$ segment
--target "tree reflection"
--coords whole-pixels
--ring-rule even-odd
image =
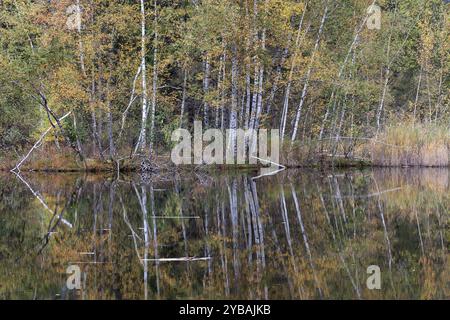
[[[249,174],[200,176],[196,175],[176,176],[169,180],[161,180],[156,176],[143,181],[138,177],[115,177],[63,175],[41,175],[1,176],[0,230],[1,282],[5,284],[0,290],[1,298],[129,299],[226,298],[259,299],[290,299],[449,298],[449,215],[450,197],[447,172],[398,170],[376,170],[325,174],[317,172],[287,171],[279,175],[254,180]],[[65,289],[66,269],[69,264],[79,264],[83,271],[82,288],[78,293]],[[382,271],[382,290],[371,291],[366,288],[367,267],[373,264],[379,265]]]

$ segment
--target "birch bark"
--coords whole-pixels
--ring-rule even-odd
[[[308,87],[311,74],[316,53],[318,51],[321,37],[322,33],[323,33],[324,25],[328,15],[328,2],[325,6],[324,13],[320,25],[318,33],[313,51],[311,56],[309,65],[305,81],[302,92],[301,98],[297,109],[291,141],[293,142],[295,141],[298,129],[298,125],[300,120],[301,114],[307,94]]]

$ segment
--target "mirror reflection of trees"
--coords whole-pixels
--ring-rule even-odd
[[[448,169],[425,170],[381,170],[334,173],[291,171],[269,178],[255,179],[246,174],[207,176],[195,175],[164,180],[122,176],[118,179],[102,176],[44,175],[1,176],[0,231],[0,298],[101,299],[162,299],[195,298],[292,299],[449,298],[449,215],[450,201]],[[66,290],[66,268],[71,264],[78,264],[82,271],[82,289],[78,292]],[[368,265],[379,265],[381,269],[382,290],[368,290],[366,286]]]

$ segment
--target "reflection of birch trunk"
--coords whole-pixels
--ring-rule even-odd
[[[122,209],[123,218],[126,225],[127,225],[131,232],[131,235],[133,239],[134,246],[138,259],[141,264],[143,264],[143,262],[139,252],[136,239],[142,240],[139,236],[135,231],[132,226],[128,218],[127,211],[126,213],[126,208],[124,204],[122,196],[119,193],[119,199]]]
[[[218,216],[217,222],[218,220],[218,229],[222,239],[219,249],[220,251],[222,271],[224,278],[225,296],[229,296],[230,292],[230,284],[227,264],[228,266],[226,250],[227,252],[226,241],[226,229],[225,210],[225,206],[223,202],[221,202],[220,213],[221,213],[220,218]],[[221,221],[221,226],[220,224],[219,221]],[[221,227],[222,228],[219,228],[219,224]]]
[[[109,250],[111,250],[112,237],[113,223],[113,208],[115,196],[115,182],[112,182],[109,187],[109,194],[108,213],[108,232],[109,246]]]
[[[255,243],[258,247],[258,253],[257,257],[259,257],[260,262],[263,268],[265,268],[265,263],[264,240],[264,232],[261,221],[260,217],[260,213],[258,201],[258,197],[256,187],[256,183],[252,180],[248,178],[248,182],[250,186],[250,206],[253,217],[254,228],[255,236]]]
[[[56,204],[54,211],[55,212],[52,212],[53,215],[49,222],[46,235],[44,236],[43,243],[37,254],[40,255],[46,247],[48,245],[50,238],[51,235],[54,234],[56,229],[60,222],[62,222],[63,218],[62,217],[64,213],[72,202],[74,197],[73,198],[73,193],[70,197],[66,202],[63,208],[58,212],[58,206],[60,198],[61,191],[59,191],[57,195],[57,199]],[[71,224],[70,227],[72,227]]]
[[[245,207],[247,219],[247,239],[248,261],[248,265],[252,267],[253,261],[253,241],[252,222],[252,216],[250,206],[250,202],[248,194],[249,194],[248,187],[248,185],[246,181],[246,178],[244,178],[244,191]]]
[[[143,276],[144,280],[144,299],[147,300],[148,298],[148,264],[149,240],[149,228],[148,224],[147,201],[147,194],[146,190],[144,186],[142,186],[141,189],[141,205],[143,216],[144,239],[144,262],[143,260],[144,268],[144,272]]]
[[[333,177],[333,181],[335,186],[336,196],[337,202],[345,224],[346,222],[347,224],[347,218],[346,216],[343,202],[339,185],[339,183],[336,177]]]
[[[238,250],[239,240],[238,236],[239,228],[238,230],[239,224],[238,220],[237,187],[237,182],[235,178],[234,178],[231,184],[231,189],[227,182],[227,186],[229,197],[231,216],[232,235],[233,249],[233,264],[235,275],[236,280],[239,275],[239,267]]]
[[[380,196],[380,192],[377,181],[376,180],[374,176],[373,178],[374,184],[377,190],[378,195],[377,198],[377,204],[379,211],[383,228],[386,243],[388,252],[388,262],[390,278],[391,285],[393,290],[395,291],[395,287],[393,283],[392,272],[392,264],[393,260],[392,255],[391,244],[389,236],[385,219],[384,214],[383,206],[382,205]]]
[[[291,184],[291,189],[292,195],[294,202],[297,215],[297,218],[300,225],[304,244],[307,252],[311,268],[313,272],[314,280],[316,282],[316,286],[319,292],[320,296],[322,296],[322,291],[319,282],[317,278],[315,267],[312,257],[312,254],[309,245],[305,227],[304,226],[300,207],[296,192],[292,183]]]
[[[208,262],[207,267],[205,271],[204,279],[207,279],[207,274],[209,278],[210,277],[212,272],[211,265],[211,258],[210,260],[211,254],[211,249],[209,241],[209,220],[208,218],[209,216],[207,208],[205,208],[204,213],[204,219],[205,239],[205,243],[204,254]],[[203,281],[204,289],[207,281]]]
[[[250,211],[252,218],[253,233],[256,247],[256,275],[258,283],[260,283],[263,275],[263,272],[266,266],[265,258],[264,239],[264,232],[260,216],[260,211],[258,201],[258,197],[255,182],[250,178],[246,177],[246,180],[244,190],[246,198],[246,202],[248,202]],[[264,287],[266,297],[267,295],[267,289],[268,288]]]
[[[291,258],[292,259],[294,258],[294,254],[292,246],[292,241],[290,232],[290,228],[288,215],[287,210],[285,195],[283,185],[280,186],[281,192],[280,190],[281,195],[280,200],[280,204],[283,222],[284,227],[289,250]],[[296,266],[295,261],[294,260],[293,266],[295,272]]]
[[[184,245],[185,257],[188,257],[188,241],[187,237],[186,228],[185,224],[184,219],[180,219],[181,221],[182,230]],[[176,178],[175,183],[175,192],[177,196],[177,200],[178,198],[180,202],[179,214],[181,218],[183,215],[183,207],[182,198],[180,195],[179,187],[178,185],[178,181]],[[189,263],[186,263],[186,267],[189,272]]]
[[[352,277],[350,271],[344,258],[341,251],[339,243],[332,224],[331,219],[329,215],[328,210],[325,203],[322,192],[317,184],[318,193],[325,213],[326,219],[330,228],[330,230],[332,234],[333,241],[336,245],[339,257],[347,273],[358,297],[359,298],[361,298],[360,292],[358,287]]]
[[[329,213],[324,200],[322,192],[317,183],[316,186],[317,184],[318,193],[327,221],[330,227],[330,229],[332,233],[333,241],[336,242],[336,236],[334,232],[334,230]]]
[[[287,241],[290,255],[289,258],[291,264],[296,275],[298,272],[298,270],[296,261],[293,249],[292,242],[288,212],[286,202],[284,190],[284,187],[281,183],[280,187],[281,191],[280,204],[283,222],[284,227]],[[300,284],[299,293],[301,297],[303,294],[303,289]],[[292,282],[291,281],[288,276],[288,283]],[[273,234],[276,236],[275,232]],[[288,274],[286,271],[286,275]],[[292,284],[289,285],[292,286]]]
[[[159,299],[160,293],[160,283],[159,264],[158,241],[157,226],[155,208],[154,190],[153,186],[153,182],[151,182],[149,188],[150,186],[150,194],[151,210],[153,226],[153,243],[154,249],[155,265],[156,281],[157,295]]]
[[[340,194],[339,184],[335,176],[329,177],[330,194],[334,194],[333,206],[335,211],[333,214],[335,222],[336,231],[342,244],[342,238],[346,238],[346,217],[345,210],[343,204],[342,196]]]
[[[55,212],[49,208],[47,204],[39,193],[40,192],[35,191],[31,186],[19,173],[15,172],[14,173],[27,187],[38,200],[47,211],[53,214]],[[72,228],[72,224],[65,219],[64,220],[61,216],[61,222],[62,222],[69,227]]]
[[[420,229],[420,224],[416,208],[413,209],[417,226],[418,233],[420,242],[421,252],[422,252],[422,256],[425,256],[424,247],[423,239],[422,234],[421,227]]]
[[[440,241],[443,252],[445,252],[444,238],[443,235],[443,226],[441,220],[441,211],[439,207],[436,211],[436,213],[438,224],[439,229]]]
[[[280,258],[279,260],[283,269],[283,272],[286,277],[288,284],[289,290],[292,297],[294,297],[294,285],[293,283],[287,267],[285,261],[281,257],[285,256],[284,255],[281,249],[281,245],[276,232],[272,218],[269,213],[268,218],[268,226],[270,226],[272,230],[272,236],[276,248],[277,254]],[[301,283],[299,283],[299,289],[298,287],[300,299],[301,298],[302,300],[303,294],[303,289],[301,285]],[[294,264],[294,273],[297,274],[297,267],[295,263]]]
[[[143,273],[144,295],[144,299],[147,300],[148,298],[148,257],[150,241],[150,238],[148,222],[147,201],[147,192],[145,186],[141,186],[141,194],[134,183],[131,183],[134,189],[140,206],[143,218],[144,243],[144,253],[142,261],[143,265]]]

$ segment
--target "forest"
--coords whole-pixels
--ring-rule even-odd
[[[269,300],[450,299],[450,0],[0,0],[0,299],[67,300],[71,299],[228,300]],[[204,136],[213,131],[227,144],[226,165],[204,157],[207,149],[213,153]],[[188,161],[174,162],[173,153],[180,145],[177,133],[187,132],[194,152]],[[250,163],[255,141],[239,135],[243,131],[272,133],[263,140],[258,139],[258,162]],[[160,304],[165,315],[178,310],[170,304]],[[239,151],[249,152],[249,162],[239,163]],[[156,305],[142,305],[154,312]]]
[[[450,3],[442,0],[144,0],[137,1],[119,0],[0,0],[0,168],[5,169],[103,169],[117,166],[133,168],[153,167],[167,161],[174,142],[170,137],[177,127],[192,130],[194,121],[202,121],[203,128],[232,129],[280,129],[281,162],[290,166],[305,166],[320,163],[396,166],[449,166],[450,78]]]

